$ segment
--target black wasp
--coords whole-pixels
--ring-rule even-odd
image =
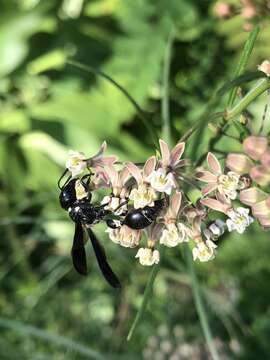
[[[86,254],[84,245],[84,229],[86,232],[91,242],[100,268],[104,277],[113,288],[120,288],[121,284],[108,263],[104,249],[99,242],[91,228],[95,224],[101,221],[106,221],[107,225],[112,228],[118,227],[114,221],[117,216],[109,210],[105,210],[106,205],[94,206],[91,202],[92,195],[89,186],[91,174],[86,175],[80,179],[69,177],[65,184],[61,188],[60,182],[66,172],[64,172],[58,183],[60,190],[59,200],[62,208],[68,212],[70,217],[75,222],[75,230],[71,254],[74,267],[79,274],[87,275],[87,267]],[[151,224],[158,216],[164,205],[164,199],[155,201],[154,207],[147,206],[140,209],[133,209],[129,211],[124,215],[118,217],[121,225],[125,225],[136,230],[145,228]]]

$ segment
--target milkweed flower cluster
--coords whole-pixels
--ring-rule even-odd
[[[203,262],[211,260],[216,256],[218,245],[217,240],[223,235],[225,231],[243,234],[256,218],[264,229],[270,228],[270,195],[263,189],[270,184],[270,150],[267,138],[260,136],[249,136],[243,141],[243,153],[228,153],[223,166],[212,151],[208,153],[206,159],[206,166],[195,169],[192,178],[201,190],[201,196],[195,203],[191,202],[183,186],[186,171],[185,166],[190,162],[182,158],[185,150],[185,142],[178,142],[171,151],[165,141],[159,140],[160,150],[158,155],[149,157],[144,164],[139,165],[131,162],[123,163],[118,162],[116,155],[105,156],[106,142],[102,144],[97,154],[88,158],[82,152],[69,151],[66,167],[70,172],[72,178],[83,177],[87,170],[90,174],[91,179],[90,184],[91,192],[104,187],[108,192],[101,201],[101,206],[113,213],[112,227],[108,227],[106,231],[111,241],[125,248],[138,248],[135,257],[143,266],[152,266],[160,261],[160,248],[164,246],[172,248],[187,242],[192,249],[193,259]],[[125,220],[130,213],[142,216],[147,225],[132,229]],[[77,199],[84,195],[84,188],[76,187]]]

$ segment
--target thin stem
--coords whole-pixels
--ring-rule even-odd
[[[152,293],[153,285],[158,272],[160,267],[160,264],[155,264],[151,270],[150,276],[149,276],[146,287],[144,292],[142,304],[141,304],[140,308],[137,313],[134,321],[133,322],[127,337],[127,341],[130,341],[136,328],[140,321],[147,307],[148,301],[149,300]],[[164,251],[164,247],[162,252],[163,253]]]
[[[171,34],[170,32],[165,52],[164,58],[163,75],[163,96],[161,102],[161,106],[162,118],[163,122],[162,135],[163,139],[167,142],[170,147],[171,143],[171,127],[170,120],[169,97],[169,86],[170,74],[170,70],[172,51],[172,47],[174,39],[174,29],[172,29]]]
[[[201,290],[199,285],[197,276],[195,271],[192,257],[188,245],[185,245],[185,256],[187,260],[187,264],[189,271],[191,279],[191,285],[195,303],[196,308],[205,339],[211,355],[213,360],[219,360],[219,356],[214,343],[213,338],[206,311],[202,296]]]
[[[268,89],[270,88],[270,80],[267,78],[262,78],[264,79],[258,81],[256,85],[239,101],[237,105],[236,105],[231,109],[225,111],[224,116],[224,120],[228,121],[240,114],[248,107],[250,103],[254,101],[255,97],[256,98]]]
[[[244,72],[249,60],[250,56],[252,52],[257,38],[260,30],[259,26],[256,26],[251,32],[244,46],[244,48],[239,62],[235,72],[235,77],[239,76],[240,75]],[[232,106],[235,100],[237,93],[237,87],[234,87],[231,91],[229,96],[228,105],[230,107]]]
[[[66,62],[67,64],[75,67],[85,71],[89,73],[101,76],[103,78],[109,82],[114,86],[120,91],[122,92],[125,97],[129,100],[136,110],[139,116],[152,139],[152,140],[157,147],[158,141],[158,139],[155,133],[149,124],[149,114],[144,111],[139,105],[136,101],[129,93],[125,88],[110,76],[102,71],[93,67],[81,63],[74,60],[68,59]]]

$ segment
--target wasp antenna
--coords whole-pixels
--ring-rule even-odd
[[[68,182],[66,181],[65,183],[61,188],[60,183],[61,181],[67,173],[68,171],[68,169],[65,169],[65,170],[60,177],[57,183],[59,189],[62,190],[63,186]],[[69,178],[68,181],[70,178],[69,176]]]

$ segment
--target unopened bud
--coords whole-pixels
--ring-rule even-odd
[[[267,150],[268,142],[266,138],[261,136],[250,136],[244,140],[243,145],[245,153],[255,160],[259,160],[266,151]]]
[[[257,203],[266,199],[268,195],[258,188],[253,187],[251,188],[242,190],[240,193],[240,201],[244,204],[251,206]]]
[[[238,154],[232,153],[233,154],[228,154],[226,161],[226,166],[231,170],[239,174],[244,174],[249,172],[252,166],[252,162],[247,156],[242,154]]]
[[[257,182],[258,184],[262,186],[266,186],[270,181],[270,173],[264,166],[260,165],[252,168],[250,172],[250,175],[253,181]]]

